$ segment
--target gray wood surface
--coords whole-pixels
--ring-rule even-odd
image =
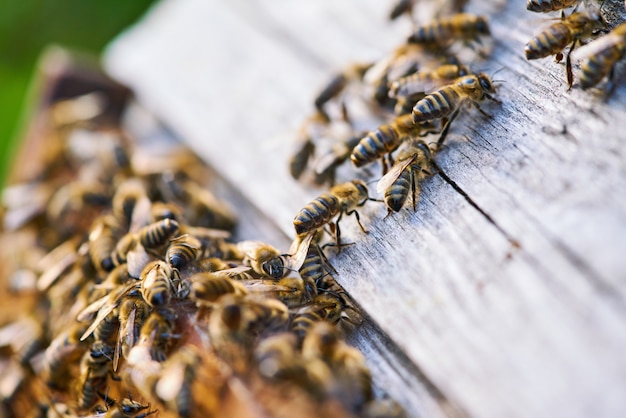
[[[482,107],[494,117],[490,120],[471,110],[462,113],[437,161],[442,173],[426,180],[416,213],[406,209],[386,219],[383,206],[370,203],[361,211],[369,234],[363,234],[351,219],[341,224],[347,239],[356,242],[332,260],[339,281],[398,348],[411,377],[419,374],[427,383],[414,391],[396,379],[401,370],[381,384],[415,416],[536,417],[618,417],[626,415],[626,188],[626,89],[624,82],[607,101],[598,89],[566,91],[564,68],[549,58],[528,62],[523,58],[523,46],[546,18],[525,11],[523,2],[499,3],[470,1],[469,10],[489,16],[495,41],[492,57],[474,65],[504,81],[497,90],[501,105],[489,103]],[[321,190],[294,182],[287,173],[287,162],[298,126],[311,111],[313,98],[332,73],[354,61],[377,60],[403,41],[411,27],[408,21],[390,23],[385,20],[390,4],[378,1],[229,1],[172,0],[160,3],[145,20],[110,46],[104,60],[111,75],[135,88],[141,102],[176,131],[265,216],[291,237],[293,215]]]

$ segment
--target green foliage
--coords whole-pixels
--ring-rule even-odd
[[[27,89],[37,58],[45,46],[54,43],[75,49],[97,53],[116,35],[140,17],[153,0],[108,0],[104,1],[86,0],[0,0],[0,168],[0,185],[3,182],[11,156],[10,151],[12,138],[17,134],[19,117],[24,108]]]

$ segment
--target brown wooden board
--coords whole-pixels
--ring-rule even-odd
[[[545,17],[527,12],[522,1],[496,3],[471,1],[468,10],[489,16],[495,42],[492,57],[475,64],[477,70],[498,74],[501,105],[490,103],[482,107],[494,117],[490,120],[469,109],[460,116],[436,162],[443,172],[425,181],[418,211],[405,210],[384,220],[385,208],[368,203],[362,212],[368,235],[363,234],[351,219],[342,223],[346,239],[357,242],[332,259],[342,285],[407,358],[453,408],[424,409],[400,382],[387,389],[416,416],[454,415],[460,410],[473,417],[623,416],[626,412],[626,331],[626,258],[626,193],[625,152],[626,89],[624,81],[607,101],[598,89],[567,91],[564,68],[549,58],[528,62],[523,55],[523,46],[545,23]],[[181,0],[161,2],[145,20],[111,45],[104,60],[111,75],[135,89],[142,104],[158,115],[269,219],[291,237],[293,215],[321,190],[292,181],[286,168],[298,125],[312,110],[313,98],[332,73],[355,61],[377,60],[403,41],[411,29],[408,20],[391,24],[385,18],[392,4],[378,1],[308,2],[271,1],[231,2]]]

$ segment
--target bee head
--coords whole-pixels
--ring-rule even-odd
[[[262,268],[264,272],[274,279],[278,279],[282,278],[285,273],[285,267],[282,256],[278,256],[270,259],[262,263]]]
[[[476,28],[479,34],[484,35],[490,35],[489,25],[488,24],[485,18],[481,16],[478,16],[476,24]]]
[[[364,199],[368,197],[369,195],[368,189],[366,183],[361,180],[354,180],[351,182],[355,185],[358,192],[359,197]]]
[[[477,76],[479,81],[480,85],[484,92],[489,93],[495,93],[495,88],[491,79],[488,75],[484,73],[481,73]]]

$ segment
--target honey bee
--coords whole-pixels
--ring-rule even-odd
[[[71,328],[62,332],[56,336],[45,350],[42,369],[42,373],[45,377],[46,384],[53,389],[64,390],[70,382],[69,375],[69,369],[72,364],[80,359],[89,346],[90,341],[81,341],[80,336],[86,331],[86,325],[80,324],[74,324]]]
[[[419,123],[428,120],[446,117],[452,114],[457,110],[465,103],[470,103],[476,107],[481,113],[485,114],[480,107],[478,103],[482,101],[486,98],[496,102],[499,102],[491,95],[495,93],[495,88],[490,77],[484,73],[463,76],[457,79],[451,84],[447,85],[428,95],[416,103],[412,111],[413,121]]]
[[[171,411],[183,418],[191,417],[196,407],[194,400],[192,387],[202,364],[202,359],[193,346],[184,346],[170,357],[166,363],[163,370],[154,386],[154,393],[159,400]]]
[[[164,261],[158,260],[147,264],[144,268],[141,275],[141,293],[145,301],[152,307],[163,306],[169,303],[174,289],[172,281],[175,275],[174,270]]]
[[[111,215],[104,215],[96,220],[93,227],[90,232],[89,237],[89,247],[88,252],[93,264],[98,270],[102,270],[106,272],[111,271],[115,266],[114,262],[112,259],[111,254],[116,246],[117,240],[120,235],[121,229],[117,219]]]
[[[363,232],[367,232],[360,222],[360,217],[355,207],[361,206],[369,200],[376,200],[368,197],[368,190],[366,184],[361,180],[355,180],[332,187],[329,192],[324,193],[308,204],[295,216],[294,223],[295,231],[298,236],[315,232],[319,228],[330,222],[337,214],[338,217],[334,224],[335,228],[336,245],[341,249],[340,242],[341,233],[339,223],[344,213],[348,215],[354,214],[360,227]]]
[[[153,222],[157,222],[161,220],[168,219],[176,221],[180,224],[183,222],[183,209],[178,205],[174,203],[170,202],[167,203],[163,202],[152,202],[150,209],[150,217]]]
[[[388,209],[388,215],[394,212],[399,212],[404,205],[409,194],[410,189],[414,211],[419,197],[420,187],[418,180],[422,177],[423,173],[428,173],[427,169],[430,165],[431,159],[430,149],[427,144],[422,141],[415,141],[410,144],[399,152],[395,164],[387,174],[381,178],[377,185],[377,191],[384,194],[384,199]]]
[[[302,354],[305,360],[319,358],[329,365],[339,384],[337,392],[338,397],[347,407],[357,410],[373,397],[371,375],[363,355],[355,348],[351,347],[341,340],[338,330],[327,322],[317,322],[310,330],[304,339],[302,346]]]
[[[164,246],[169,241],[171,237],[177,233],[179,229],[179,224],[175,221],[167,218],[141,228],[138,232],[138,239],[142,246],[147,249],[157,249]]]
[[[150,201],[147,195],[146,189],[142,181],[136,178],[131,178],[121,183],[117,188],[112,200],[112,205],[113,213],[118,220],[127,228],[132,230],[133,218],[135,225],[139,224],[139,228],[143,220],[147,219],[150,208]]]
[[[338,97],[351,81],[356,80],[361,80],[367,70],[371,67],[371,63],[364,64],[362,63],[357,63],[350,66],[340,73],[334,76],[326,86],[320,92],[315,99],[314,103],[318,113],[324,116],[326,120],[331,120],[324,108],[325,104],[334,98]]]
[[[305,370],[297,349],[297,343],[295,335],[291,333],[281,333],[269,337],[262,340],[254,350],[254,356],[260,374],[267,379],[287,379],[300,380],[305,373]]]
[[[473,41],[480,42],[480,36],[490,36],[489,26],[485,17],[464,13],[460,13],[449,17],[444,17],[429,24],[418,27],[409,37],[407,42],[420,44],[433,45],[446,47],[456,40],[461,40],[467,42]]]
[[[202,245],[200,241],[194,237],[187,234],[185,234],[171,240],[166,253],[166,259],[171,266],[177,269],[181,270],[183,269],[192,262],[197,260],[202,250]]]
[[[314,234],[308,234],[302,237],[297,237],[292,243],[290,249],[289,254],[282,254],[275,248],[267,244],[257,241],[244,241],[237,244],[246,255],[244,259],[244,264],[249,264],[256,273],[262,276],[268,276],[278,280],[283,277],[290,271],[294,271],[300,268],[306,256],[306,253]]]
[[[573,82],[573,75],[570,56],[577,44],[594,35],[595,32],[601,30],[604,26],[604,22],[597,10],[593,9],[588,9],[584,12],[576,12],[553,24],[531,39],[526,45],[524,50],[527,60],[531,60],[546,57],[550,55],[556,54],[556,59],[559,63],[563,56],[562,52],[567,46],[571,44],[570,49],[566,57],[566,74],[568,86],[571,89]]]
[[[310,137],[305,137],[301,142],[295,153],[290,157],[289,164],[289,168],[291,176],[296,180],[300,178],[306,169],[309,161],[315,153],[316,148],[315,144]]]
[[[77,321],[82,322],[91,319],[95,313],[96,314],[95,318],[83,334],[80,339],[82,341],[86,340],[95,330],[102,321],[114,310],[118,307],[120,302],[126,295],[133,296],[140,290],[140,284],[133,281],[123,286],[119,286],[108,294],[90,304],[77,315]]]
[[[126,358],[128,358],[129,352],[138,340],[141,327],[149,313],[151,308],[143,299],[139,294],[125,298],[120,304],[118,317],[119,325],[119,329],[113,363],[113,370],[117,371],[120,357],[120,353]]]
[[[340,320],[345,304],[338,296],[330,292],[326,292],[316,297],[311,303],[299,309],[292,319],[290,326],[291,329],[299,339],[301,342],[312,327],[317,323],[321,321],[325,321],[334,325]]]
[[[608,34],[592,42],[576,51],[575,56],[585,58],[581,65],[581,71],[579,79],[582,89],[587,89],[594,86],[600,82],[607,74],[610,82],[607,91],[612,91],[612,82],[615,64],[624,57],[626,50],[626,22],[616,27]]]
[[[346,141],[341,141],[333,146],[331,151],[317,159],[315,163],[314,183],[321,185],[328,183],[331,187],[335,185],[337,168],[345,162],[350,156],[355,146],[360,142],[362,135],[357,136],[350,136]]]
[[[217,300],[224,295],[231,294],[241,295],[248,293],[247,289],[240,283],[231,279],[227,273],[219,272],[212,273],[204,272],[196,274],[190,277],[191,285],[191,291],[190,296],[197,306],[205,306],[212,307]]]
[[[401,78],[391,83],[389,90],[389,96],[394,98],[403,97],[407,97],[426,92],[431,91],[435,88],[445,85],[460,77],[470,74],[468,66],[457,64],[444,64],[431,71],[420,71]]]
[[[174,333],[175,329],[175,317],[173,312],[167,309],[161,308],[152,311],[147,317],[141,327],[139,342],[149,348],[152,359],[159,362],[163,362],[167,357],[167,352],[175,339],[179,336]]]
[[[109,374],[109,364],[112,359],[113,353],[113,348],[102,342],[94,342],[89,350],[83,355],[80,365],[80,374],[77,387],[78,394],[77,399],[77,407],[82,410],[87,409],[95,403],[98,392],[105,383],[107,375]]]
[[[242,303],[244,303],[247,309],[246,314],[247,327],[248,331],[254,334],[273,332],[282,329],[287,325],[289,318],[289,311],[287,306],[282,302],[275,299],[263,297],[258,297],[255,295],[247,295],[242,298]]]
[[[279,280],[266,280],[262,279],[254,280],[247,280],[242,282],[246,289],[251,293],[272,297],[281,301],[290,308],[301,306],[311,300],[313,295],[310,294],[304,282],[301,278],[291,277],[286,277]]]
[[[119,239],[116,244],[110,256],[114,264],[117,266],[127,263],[127,257],[128,253],[134,249],[137,244],[137,238],[135,233],[129,232]]]
[[[526,6],[527,10],[534,12],[545,13],[560,10],[571,7],[578,4],[581,0],[528,0]]]
[[[415,123],[412,116],[409,114],[397,117],[391,123],[382,125],[361,139],[359,143],[355,146],[350,157],[353,164],[357,167],[361,167],[372,162],[397,149],[405,138],[423,136],[436,131],[435,124],[428,119],[424,119],[425,123]]]

